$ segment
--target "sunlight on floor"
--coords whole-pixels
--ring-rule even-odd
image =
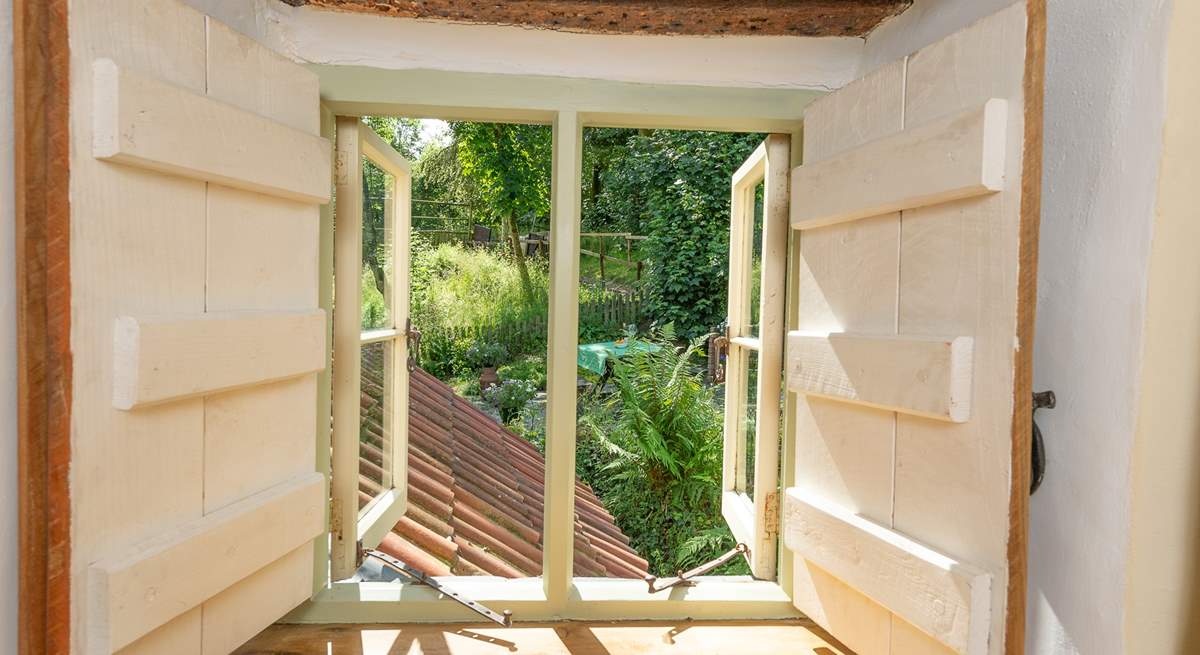
[[[271,627],[236,652],[241,655],[485,655],[511,653],[527,653],[541,655],[621,655],[625,654],[714,655],[743,652],[807,655],[853,655],[808,620],[775,621],[582,623],[571,622],[528,624],[507,629],[472,625],[277,625]]]

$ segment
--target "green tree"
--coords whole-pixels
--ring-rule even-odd
[[[673,322],[681,337],[692,338],[708,332],[722,321],[726,312],[730,184],[730,176],[761,141],[764,135],[689,131],[653,130],[628,137],[626,152],[614,156],[601,176],[604,185],[593,206],[593,212],[623,223],[623,229],[648,236],[642,251],[648,260],[645,283],[649,313],[662,323]]]
[[[387,272],[392,254],[388,251],[384,212],[386,198],[395,190],[389,183],[389,175],[368,161],[363,162],[363,229],[362,250],[364,266],[369,270],[379,293],[385,294]],[[363,121],[388,143],[407,159],[413,160],[419,155],[420,120],[386,116],[366,116]]]
[[[473,180],[483,203],[500,220],[501,232],[509,242],[512,254],[520,270],[527,302],[534,303],[534,294],[520,242],[518,219],[523,216],[537,217],[548,213],[551,161],[551,132],[548,126],[513,124],[459,122],[450,124],[463,174]]]
[[[627,231],[626,216],[611,210],[609,194],[605,194],[606,180],[614,175],[620,175],[621,171],[613,171],[613,166],[620,166],[630,151],[630,140],[638,134],[638,130],[622,128],[589,128],[584,130],[583,140],[581,190],[583,223],[584,231]]]

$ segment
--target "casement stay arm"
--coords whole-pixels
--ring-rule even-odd
[[[385,553],[371,549],[363,550],[363,556],[375,558],[390,569],[417,583],[423,584],[429,587],[495,623],[504,627],[512,627],[512,612],[506,609],[499,613],[474,600],[469,599],[430,576]]]

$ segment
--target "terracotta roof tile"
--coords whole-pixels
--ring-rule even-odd
[[[544,458],[533,445],[516,436],[426,371],[417,368],[410,377],[408,478],[408,512],[378,546],[382,550],[431,575],[494,575],[508,577],[536,576],[541,573]],[[587,485],[576,482],[575,563],[576,575],[642,578],[646,573],[647,562],[635,553],[609,513]],[[363,384],[364,431],[368,438],[360,443],[360,505],[367,503],[379,489],[382,460],[378,402],[382,365],[372,361],[371,351],[364,351]]]

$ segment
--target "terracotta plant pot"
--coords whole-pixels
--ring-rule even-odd
[[[480,373],[479,382],[481,391],[488,389],[498,384],[499,380],[496,367],[484,367]]]

